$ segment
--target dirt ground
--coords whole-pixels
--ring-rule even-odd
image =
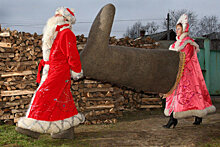
[[[126,113],[116,124],[108,125],[100,125],[84,126],[80,126],[75,129],[75,139],[79,141],[86,142],[91,146],[202,146],[213,141],[216,146],[220,145],[220,97],[217,98],[213,98],[213,104],[217,107],[217,112],[214,114],[206,116],[203,120],[202,124],[198,126],[193,125],[194,118],[180,119],[176,128],[167,129],[162,127],[162,125],[166,124],[169,119],[162,114],[164,113],[160,110],[156,111],[146,111]]]

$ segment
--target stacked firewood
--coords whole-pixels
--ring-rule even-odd
[[[87,40],[87,39],[88,38],[84,37],[83,33],[82,35],[78,35],[76,36],[77,42],[77,48],[80,53],[84,48],[86,44]]]
[[[36,79],[37,68],[38,64],[42,57],[42,53],[41,49],[42,43],[42,35],[37,35],[35,32],[33,35],[29,33],[15,31],[11,31],[8,29],[3,29],[0,35],[0,62],[1,66],[0,71],[1,75],[0,88],[1,86],[0,107],[0,119],[5,121],[11,123],[17,122],[18,118],[25,115],[25,112],[28,107],[35,89],[37,88]]]
[[[159,43],[149,37],[140,37],[136,39],[132,39],[128,37],[117,39],[114,37],[110,37],[109,42],[110,45],[126,46],[130,47],[143,48],[150,49],[154,49],[158,47],[159,45]]]
[[[109,123],[113,123],[117,122],[118,117],[122,116],[123,112],[127,111],[131,111],[141,109],[148,109],[146,110],[161,108],[161,100],[157,94],[149,94],[137,92],[125,88],[121,88],[110,84],[86,78],[80,81],[72,83],[72,93],[78,110],[84,113],[86,117],[86,121],[85,124],[94,124]]]
[[[83,80],[78,82],[74,82],[72,89],[73,93],[72,93],[79,111],[83,112],[85,114],[86,120],[85,124],[93,124],[110,123],[114,123],[118,120],[116,120],[117,117],[122,115],[122,109],[124,98],[119,94],[120,90],[116,88],[112,87],[112,85],[107,83],[103,83],[95,80],[85,79]]]
[[[0,86],[1,90],[0,101],[0,121],[6,123],[13,124],[17,122],[20,117],[25,115],[34,92],[37,88],[36,78],[37,72],[38,64],[42,58],[42,52],[41,48],[42,44],[42,35],[26,33],[25,32],[11,31],[8,29],[3,29],[0,32]],[[158,95],[142,93],[136,92],[132,90],[115,86],[111,84],[91,79],[87,77],[78,81],[73,82],[71,89],[76,105],[79,111],[84,113],[86,117],[85,124],[90,124],[113,123],[117,122],[117,118],[122,115],[124,111],[131,111],[139,109],[144,109],[161,108],[161,101]],[[77,44],[79,51],[83,49],[86,43],[87,39],[84,35],[77,36]],[[120,45],[120,43],[115,44]],[[126,45],[122,43],[121,45]]]

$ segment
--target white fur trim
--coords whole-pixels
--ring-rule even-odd
[[[210,113],[214,113],[216,110],[215,106],[213,105],[211,106],[206,108],[202,110],[191,110],[179,112],[173,112],[173,117],[176,118],[183,118],[195,116],[199,117],[203,117]],[[164,111],[165,116],[169,116],[169,111],[170,110],[166,109]]]
[[[71,26],[65,26],[61,28],[60,31],[63,31],[65,29],[70,29],[71,31]]]
[[[43,68],[43,71],[41,79],[40,85],[43,84],[43,83],[46,79],[48,75],[49,68],[49,64],[45,64]]]
[[[164,112],[165,116],[169,116],[169,109],[164,109]]]
[[[76,126],[85,121],[85,116],[82,114],[78,113],[78,114],[74,116],[63,120],[53,121],[42,121],[30,118],[22,117],[19,120],[17,126],[26,129],[28,129],[35,132],[44,133],[58,133],[64,130],[66,130],[74,126]]]
[[[197,53],[200,51],[199,46],[197,43],[191,40],[187,40],[180,46],[177,44],[175,44],[175,48],[172,48],[172,44],[169,48],[169,50],[176,51],[182,51],[180,50],[184,49],[185,46],[189,43],[191,45],[195,46],[195,49]]]
[[[72,70],[70,70],[71,76],[74,80],[77,80],[81,78],[82,76],[83,78],[83,71],[82,68],[80,73],[77,73]]]
[[[72,26],[71,22],[67,21],[66,20],[65,22],[63,17],[56,17],[54,16],[49,19],[48,19],[47,23],[44,28],[43,32],[43,36],[42,40],[43,42],[42,46],[43,54],[43,58],[46,62],[47,61],[49,60],[49,56],[50,50],[54,41],[54,40],[56,37],[58,33],[56,30],[57,26],[58,25],[69,24],[69,26],[64,27],[59,30],[62,31],[63,29],[70,28],[68,29],[72,30]]]

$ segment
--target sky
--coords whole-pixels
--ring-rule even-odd
[[[75,25],[73,26],[73,30],[76,35],[85,34],[83,35],[88,36],[89,31],[93,21],[101,8],[108,3],[112,3],[116,8],[115,20],[114,21],[111,36],[115,36],[120,39],[126,31],[128,27],[131,27],[135,22],[139,21],[143,24],[141,25],[145,25],[149,22],[155,21],[157,24],[161,25],[163,21],[166,17],[169,10],[175,10],[186,9],[194,12],[200,20],[204,16],[210,16],[214,15],[218,17],[218,21],[220,22],[220,0],[0,0],[0,24],[4,27],[8,27],[12,30],[17,29],[15,30],[21,31],[41,34],[44,26],[49,18],[54,15],[55,11],[57,7],[63,6],[75,9],[75,15],[77,20]]]

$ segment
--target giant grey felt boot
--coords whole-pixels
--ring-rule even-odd
[[[20,133],[28,136],[33,138],[38,139],[40,135],[40,133],[36,132],[26,129],[20,127],[16,127],[15,130]]]
[[[93,23],[91,28],[86,46],[80,54],[80,58],[82,63],[84,75],[93,79],[107,82],[112,83],[119,86],[125,86],[129,88],[132,88],[138,91],[150,92],[161,93],[166,93],[172,88],[176,81],[176,79],[179,69],[182,65],[180,61],[180,52],[169,51],[168,49],[147,49],[130,47],[122,46],[109,46],[109,41],[110,35],[115,13],[115,8],[113,4],[108,4],[102,8],[96,17]]]
[[[51,137],[54,139],[74,139],[74,127],[72,127],[68,129],[55,134],[51,134]]]

